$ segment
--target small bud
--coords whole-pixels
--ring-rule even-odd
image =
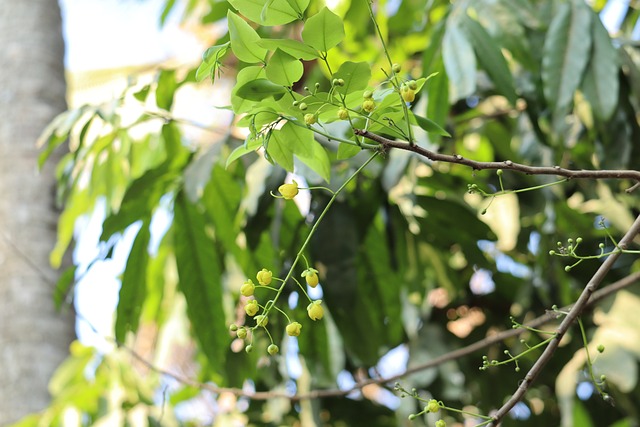
[[[503,174],[503,170],[501,169],[497,169],[496,173],[498,176],[502,176]]]
[[[238,326],[236,324],[232,324],[229,326],[229,330],[233,332],[234,332],[238,330]]]
[[[247,353],[251,353],[253,350],[253,346],[250,344],[245,347],[246,354]]]
[[[306,103],[302,102],[298,105],[298,108],[302,111],[308,110],[307,109],[308,107]]]
[[[338,79],[333,79],[332,82],[332,86],[338,86]]]
[[[307,308],[308,316],[314,321],[322,319],[324,314],[323,308],[321,305],[322,301],[320,300],[316,300],[309,304]]]
[[[426,411],[424,412],[434,413],[439,411],[440,409],[440,405],[439,405],[437,400],[433,399],[430,399],[424,409]]]
[[[605,346],[601,344],[599,346],[598,344],[597,350],[599,353],[603,353],[605,350]]]
[[[300,276],[305,277],[306,281],[306,282],[310,287],[315,288],[318,284],[319,283],[318,272],[317,270],[312,268],[307,268]]]
[[[436,421],[435,426],[436,427],[446,427],[446,422],[444,420],[440,419],[441,420]]]
[[[308,113],[309,114],[305,114],[304,119],[305,123],[309,126],[315,124],[316,122],[316,117],[314,114]]]
[[[318,89],[320,88],[320,83],[316,82],[315,84],[315,88]]]
[[[256,323],[257,326],[266,327],[268,323],[268,317],[265,315],[259,315],[255,317]]]
[[[570,272],[572,267],[570,266],[565,266],[564,268],[565,272]]]
[[[264,286],[268,286],[272,281],[272,272],[268,270],[264,267],[262,270],[257,273],[256,277],[260,285]]]
[[[552,256],[556,254],[556,252],[554,250],[550,250],[549,253],[550,256]]]
[[[602,383],[606,382],[607,377],[605,377],[607,376],[603,374],[600,376],[600,380]]]
[[[337,113],[337,117],[341,120],[347,120],[349,116],[348,110],[344,108],[340,108]]]
[[[338,86],[343,86],[345,85],[345,81],[341,78],[339,79],[338,80]]]
[[[582,243],[583,239],[580,237],[579,236],[576,240],[576,242],[577,244]]]
[[[247,302],[244,308],[247,315],[252,316],[254,316],[259,310],[259,306],[257,300],[253,299],[252,299],[248,301]]]
[[[401,95],[404,101],[409,103],[414,101],[415,99],[415,91],[410,89],[407,85],[403,85],[401,89]]]
[[[411,414],[408,416],[408,420],[412,421],[413,420],[417,417],[416,414]]]
[[[241,328],[237,330],[237,337],[241,339],[242,339],[246,338],[247,334],[247,330],[245,328]]]
[[[600,243],[599,246],[600,249],[604,249],[605,247],[604,243]]]
[[[401,65],[397,63],[394,63],[392,66],[392,71],[397,74],[401,72]]]
[[[296,336],[296,337],[300,335],[302,326],[300,323],[296,322],[292,322],[286,326],[286,333],[290,336]]]
[[[368,90],[363,93],[363,98],[366,99],[371,99],[373,95],[372,91],[371,91]]]
[[[298,193],[298,186],[296,181],[295,180],[290,184],[284,184],[279,187],[278,190],[283,197],[284,199],[289,200],[293,199]]]
[[[408,87],[412,90],[417,90],[417,82],[414,80],[410,80],[407,84]]]
[[[371,113],[375,108],[375,101],[374,103],[373,99],[367,99],[363,102],[362,106],[363,110],[368,113]]]
[[[240,291],[242,295],[248,297],[253,295],[255,290],[255,286],[251,279],[245,281],[243,285],[241,287]]]
[[[279,348],[277,345],[273,344],[272,344],[268,346],[267,351],[270,355],[274,355],[278,353],[279,352]]]
[[[292,105],[295,107],[299,106],[300,102],[299,104],[299,101],[294,101],[293,100]]]

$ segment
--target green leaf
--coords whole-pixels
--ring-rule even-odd
[[[230,47],[230,42],[220,45],[209,47],[203,54],[202,62],[196,72],[196,80],[201,81],[208,77],[214,80],[216,71],[221,67],[221,60],[228,51]]]
[[[242,98],[253,101],[260,101],[267,98],[272,97],[279,99],[287,92],[285,88],[266,79],[257,79],[248,82],[237,88],[236,95]]]
[[[427,106],[426,115],[437,123],[446,123],[450,108],[449,99],[449,87],[448,78],[441,60],[438,65],[434,68],[440,72],[431,82],[427,87]]]
[[[586,5],[580,6],[573,2],[559,5],[558,10],[551,23],[544,43],[542,63],[542,78],[544,85],[544,96],[554,110],[560,110],[568,106],[572,101],[574,92],[579,86],[588,62],[591,45],[591,23],[592,13]]]
[[[122,276],[119,300],[116,312],[115,335],[117,341],[124,343],[127,331],[136,332],[138,327],[142,307],[146,297],[147,289],[146,271],[149,258],[148,249],[150,234],[148,223],[144,222],[135,239],[127,260],[126,266]]]
[[[449,133],[433,121],[427,118],[412,113],[412,115],[415,120],[416,124],[424,130],[429,133],[434,133],[442,136],[451,137]]]
[[[310,0],[287,0],[287,2],[291,7],[300,17],[303,16],[304,11],[306,10],[310,2]]]
[[[357,154],[362,150],[358,146],[344,143],[341,143],[338,148],[337,155],[337,160],[342,160],[350,158]]]
[[[608,33],[599,19],[592,19],[593,49],[593,53],[590,59],[589,64],[584,77],[583,86],[584,95],[591,105],[594,115],[602,121],[608,120],[614,112],[618,102],[619,87],[618,66],[618,56],[616,50],[613,46]]]
[[[258,43],[258,45],[272,51],[279,49],[296,58],[304,60],[311,60],[319,58],[318,51],[310,46],[294,39],[261,39]]]
[[[236,84],[232,90],[231,95],[231,102],[234,113],[239,114],[247,112],[256,104],[256,101],[251,101],[236,94],[241,86],[246,83],[258,79],[262,79],[266,77],[264,68],[257,66],[250,66],[242,69],[238,74],[236,78]]]
[[[476,52],[477,59],[482,67],[488,74],[491,78],[494,85],[499,93],[506,97],[513,106],[517,98],[512,75],[496,40],[494,40],[481,24],[466,15],[462,21],[463,25]]]
[[[371,66],[365,62],[358,62],[358,63],[347,61],[342,64],[337,72],[333,76],[334,79],[343,79],[345,83],[344,86],[335,87],[337,92],[343,94],[347,94],[355,91],[362,90],[366,88],[371,77]]]
[[[221,278],[222,270],[218,256],[215,250],[214,243],[209,237],[205,229],[205,222],[203,217],[187,199],[183,193],[179,193],[176,198],[174,209],[175,214],[173,227],[174,233],[176,264],[178,268],[179,288],[185,296],[187,303],[187,312],[194,334],[198,341],[203,352],[215,370],[223,364],[228,344],[228,334],[225,324]]]
[[[449,99],[451,103],[469,96],[475,92],[476,86],[476,61],[472,46],[461,29],[457,20],[451,20],[448,24],[443,39],[442,54],[445,68],[449,81]]]
[[[54,301],[56,309],[59,310],[66,297],[69,292],[69,290],[75,282],[75,274],[77,266],[73,266],[66,269],[59,278],[56,284],[54,294]]]
[[[229,156],[226,161],[226,169],[232,163],[239,158],[247,154],[252,153],[262,146],[262,142],[257,139],[251,139],[251,136],[249,136],[243,145],[240,146],[233,150]]]
[[[314,140],[313,132],[305,127],[293,124],[292,122],[287,122],[281,129],[273,132],[266,148],[268,155],[277,163],[286,170],[292,172],[294,166],[293,155],[297,157],[319,175],[328,182],[330,178],[330,161],[326,152],[318,142]]]
[[[265,70],[267,78],[272,82],[280,85],[290,87],[302,77],[304,71],[302,63],[297,59],[277,48],[276,50],[269,60]]]
[[[240,60],[249,63],[254,63],[263,62],[267,52],[267,50],[258,46],[258,42],[261,38],[252,27],[245,21],[233,12],[228,11],[227,15],[230,39],[231,48],[235,56]]]
[[[291,5],[291,1],[285,0],[230,0],[229,2],[240,12],[254,22],[266,26],[273,26],[286,24],[300,18],[301,17]],[[265,6],[269,7],[265,11]]]
[[[153,210],[157,205],[160,199],[168,189],[169,185],[177,178],[177,173],[169,168],[168,163],[164,163],[159,166],[149,170],[140,177],[132,182],[126,191],[118,212],[107,217],[103,224],[103,230],[100,237],[101,241],[106,241],[114,234],[122,231],[137,220],[146,220],[150,217]]]
[[[302,31],[302,37],[305,43],[320,51],[325,52],[340,43],[343,39],[345,35],[343,23],[342,19],[324,6],[319,12],[307,20]]]
[[[175,77],[175,70],[161,70],[158,80],[156,92],[156,102],[158,107],[167,111],[171,110],[174,96],[176,90],[179,86]]]

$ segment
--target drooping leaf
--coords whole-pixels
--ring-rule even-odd
[[[324,6],[319,12],[307,20],[302,31],[302,37],[305,43],[320,51],[325,52],[338,44],[343,40],[345,33],[342,19]]]
[[[256,151],[262,144],[261,140],[257,139],[253,139],[249,136],[246,142],[242,145],[233,150],[229,156],[226,161],[226,167],[228,168],[231,163],[243,156]]]
[[[579,86],[588,62],[591,45],[591,25],[592,13],[586,5],[579,6],[577,2],[559,4],[557,13],[553,18],[546,36],[543,52],[541,76],[544,84],[544,93],[545,97],[554,110],[560,110],[568,106],[572,101],[574,92]]]
[[[512,105],[515,105],[516,99],[516,94],[512,75],[505,59],[501,52],[498,44],[478,21],[466,16],[462,20],[463,25],[476,52],[479,63],[491,78],[494,85],[499,93],[506,97]]]
[[[59,310],[61,307],[70,289],[74,283],[75,279],[75,273],[78,266],[73,266],[66,269],[59,278],[56,284],[54,295],[54,301],[56,309]]]
[[[240,87],[246,83],[259,79],[264,79],[266,75],[263,67],[257,66],[250,66],[242,69],[238,74],[236,78],[236,84],[232,90],[231,95],[231,102],[233,110],[236,114],[239,114],[247,112],[256,104],[256,101],[252,101],[238,95],[237,93]]]
[[[456,20],[448,23],[443,39],[442,55],[449,82],[449,98],[451,103],[469,96],[474,93],[476,86],[476,61],[472,46]]]
[[[279,49],[295,58],[305,60],[312,60],[319,57],[318,51],[309,45],[293,39],[261,39],[258,43],[258,45],[269,50],[276,51],[274,50]]]
[[[280,85],[290,87],[302,77],[304,70],[302,63],[299,60],[279,49],[276,50],[269,60],[265,70],[267,78],[272,82]]]
[[[604,121],[610,118],[615,110],[618,100],[619,89],[618,66],[618,56],[616,51],[611,42],[610,36],[599,19],[592,19],[593,49],[593,53],[590,59],[584,78],[583,85],[584,93],[591,106],[596,117]]]
[[[205,221],[194,205],[189,202],[183,193],[179,193],[176,198],[174,206],[175,213],[173,230],[174,234],[176,260],[179,278],[179,289],[185,296],[187,303],[187,312],[194,334],[198,341],[203,352],[213,367],[223,366],[228,343],[228,334],[226,330],[224,310],[222,302],[223,296],[221,278],[222,269],[213,242],[208,236],[205,229]]]
[[[415,119],[416,124],[424,130],[429,133],[434,133],[442,136],[451,137],[449,133],[436,123],[428,118],[422,117],[413,113],[412,114],[412,118]]]
[[[149,258],[148,247],[150,239],[150,233],[148,223],[144,222],[135,239],[127,260],[126,266],[122,276],[121,285],[116,313],[115,334],[116,340],[122,343],[126,337],[126,333],[130,331],[134,333],[137,331],[142,307],[146,297],[147,291],[147,279],[146,275],[148,262]]]
[[[291,0],[230,0],[229,2],[240,12],[254,22],[266,26],[282,25],[293,21],[299,19],[299,14],[291,5]],[[305,0],[296,0],[296,3],[301,6],[303,5]],[[268,5],[267,11],[264,7]]]
[[[261,38],[249,24],[233,12],[228,11],[227,15],[230,39],[231,48],[235,56],[240,60],[249,63],[256,63],[263,62],[267,53],[266,49],[260,47],[257,43]]]

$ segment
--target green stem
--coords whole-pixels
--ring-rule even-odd
[[[271,304],[265,309],[263,314],[266,316],[278,300],[286,284],[293,276],[293,272],[298,263],[303,256],[303,253],[317,230],[319,225],[337,197],[356,176],[370,163],[380,154],[376,151],[372,156],[359,167],[335,192],[317,219],[295,257],[287,274],[282,281],[283,282],[274,298],[270,300]]]

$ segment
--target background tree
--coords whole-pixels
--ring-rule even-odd
[[[54,370],[68,354],[68,347],[74,336],[73,319],[67,306],[62,314],[54,309],[53,295],[56,272],[49,267],[49,252],[56,239],[55,160],[49,164],[38,174],[34,166],[39,153],[36,143],[38,136],[55,116],[65,110],[64,47],[61,31],[61,18],[57,2],[41,0],[29,2],[0,2],[0,80],[2,84],[0,100],[0,183],[0,290],[0,418],[0,424],[5,425],[31,412],[42,409],[49,404],[48,381]]]
[[[485,415],[499,409],[521,383],[527,388],[522,401],[503,421],[505,425],[634,425],[637,421],[637,364],[639,324],[629,314],[639,309],[638,289],[618,290],[637,283],[636,256],[628,249],[637,238],[635,186],[638,160],[638,69],[634,44],[629,38],[638,16],[629,6],[614,44],[597,15],[608,2],[532,0],[474,1],[406,0],[392,6],[364,2],[338,3],[331,11],[319,2],[276,0],[265,4],[242,1],[206,3],[205,24],[226,18],[230,32],[205,53],[199,70],[162,70],[154,84],[129,91],[148,110],[125,126],[118,108],[132,99],[124,97],[109,106],[84,106],[72,113],[71,151],[61,163],[60,182],[66,190],[67,207],[53,260],[59,260],[71,238],[72,223],[103,197],[108,205],[101,239],[107,249],[128,226],[140,227],[122,278],[115,333],[117,342],[130,345],[140,325],[159,326],[158,347],[163,350],[176,334],[176,320],[186,317],[198,347],[187,375],[172,364],[152,364],[164,377],[153,377],[149,384],[164,391],[163,409],[155,407],[142,380],[125,381],[123,354],[105,357],[93,380],[69,374],[90,364],[92,351],[76,346],[73,358],[57,378],[57,403],[45,416],[60,416],[61,408],[72,407],[94,421],[110,416],[133,417],[138,409],[156,422],[177,423],[167,408],[215,394],[221,402],[240,396],[240,403],[216,419],[222,426],[231,416],[257,423],[322,425],[403,425],[433,397],[450,407]],[[171,115],[176,91],[181,87],[218,74],[223,64],[238,66],[230,105],[247,139],[232,131],[218,144],[198,144],[185,137],[186,120]],[[604,275],[611,285],[598,294],[599,304],[565,335],[562,348],[541,358],[542,348],[556,349],[567,309],[551,310],[578,302],[581,313],[588,298],[578,299],[588,282],[587,297]],[[298,205],[271,194],[285,181],[285,171],[294,172],[301,187],[313,187],[308,204],[298,195]],[[99,385],[126,390],[111,399],[107,410],[91,401],[73,401],[79,390],[100,391]],[[251,319],[250,293],[267,309],[276,294],[281,315],[270,309],[268,334]],[[170,228],[158,243],[151,244],[150,224],[162,209],[171,212]],[[412,418],[414,425],[459,419],[452,410]],[[293,279],[311,271],[307,267],[318,269],[321,287],[298,287]],[[313,322],[306,296],[323,300],[324,319]],[[157,131],[137,140],[130,130],[143,123],[156,125]],[[262,268],[272,271],[275,293],[245,281],[264,282]],[[303,325],[296,339],[284,331],[293,320]],[[540,316],[535,328],[523,328],[521,323]],[[53,133],[46,152],[62,143]],[[528,370],[534,369],[536,381],[521,381]],[[282,356],[269,356],[271,345],[279,345]],[[394,363],[401,365],[399,377],[387,371]],[[391,393],[414,394],[401,400]],[[505,361],[516,369],[495,366]],[[72,283],[60,282],[60,292]],[[600,344],[606,349],[594,359]]]

